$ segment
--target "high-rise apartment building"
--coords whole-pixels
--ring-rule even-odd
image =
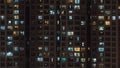
[[[119,29],[120,13],[120,1],[118,0],[91,0],[91,41],[90,39],[91,43],[91,54],[92,68],[118,68],[120,67],[119,63],[120,61],[118,60],[119,58],[119,52],[118,48],[119,46],[118,41],[119,43],[118,37],[119,37],[118,33]]]
[[[88,47],[87,46],[87,38],[87,24],[88,20],[87,11],[87,1],[85,0],[30,0],[30,68],[70,68],[86,68],[88,63],[88,58],[87,51],[91,49]]]
[[[120,32],[119,24],[120,18],[120,1],[118,0],[0,0],[0,68],[119,68],[120,66],[120,52],[119,54],[120,46],[119,47],[120,36],[119,38]]]
[[[25,68],[25,35],[24,37],[25,33],[25,24],[24,26],[25,20],[25,4],[24,0],[0,0],[0,68]]]

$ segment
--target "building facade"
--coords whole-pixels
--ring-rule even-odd
[[[24,0],[0,0],[0,68],[25,68],[25,61],[26,63],[25,58],[25,35],[24,37],[25,33],[25,24],[24,26],[25,20],[25,12],[24,14],[25,10],[25,4]]]
[[[87,1],[83,0],[30,0],[30,40],[30,68],[81,68],[86,68],[88,64],[88,58],[89,58],[87,54],[90,49],[87,45],[89,45],[87,40],[87,24],[88,20],[87,11]]]

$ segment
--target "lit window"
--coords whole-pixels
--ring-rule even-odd
[[[87,60],[85,58],[81,58],[81,62],[85,62]]]
[[[5,56],[5,52],[0,52],[0,56]]]
[[[80,57],[80,53],[74,53],[75,58],[76,57]]]
[[[76,62],[79,62],[81,60],[78,58],[76,58]]]
[[[18,9],[19,7],[19,5],[13,5],[15,6],[13,7]]]
[[[74,51],[80,51],[80,47],[76,47],[75,46]]]
[[[42,47],[38,47],[38,50],[42,50]]]
[[[15,14],[14,19],[19,19],[19,17],[20,16],[16,15]]]
[[[80,9],[80,5],[74,5],[74,9]]]
[[[99,42],[100,47],[101,46],[104,46],[104,42]]]
[[[81,48],[81,52],[85,52],[85,48]]]
[[[7,56],[10,57],[8,56],[13,56],[13,53],[11,52],[7,52]]]
[[[82,46],[86,45],[84,44],[86,43],[82,42]]]
[[[97,59],[95,58],[92,59],[93,62],[97,62]]]
[[[72,20],[72,16],[69,16],[69,20]]]
[[[19,14],[19,10],[14,10],[13,14],[14,13],[15,14]]]
[[[19,31],[13,31],[13,35],[19,35]]]
[[[37,60],[39,62],[43,62],[43,57],[38,57]]]
[[[118,16],[119,21],[120,20],[120,16]]]
[[[116,20],[116,16],[112,16],[112,20]]]
[[[17,25],[19,24],[19,21],[14,21],[14,24]]]
[[[73,51],[73,47],[68,47],[68,51]]]
[[[20,0],[14,0],[15,4],[16,3]]]
[[[73,54],[74,53],[69,53],[69,57],[70,55],[72,58]]]
[[[98,16],[99,21],[100,20],[104,20],[104,16]]]
[[[103,25],[102,27],[101,25],[99,28],[100,31],[103,31],[104,29]]]
[[[48,51],[48,47],[43,48],[46,50],[44,51]]]
[[[24,31],[20,31],[20,34],[23,35],[25,34]]]
[[[100,47],[98,48],[99,52],[104,52],[104,48]]]
[[[55,13],[54,10],[50,10],[49,14],[50,13],[52,15],[56,14]]]
[[[57,40],[59,41],[60,40],[60,36],[57,36]]]
[[[48,36],[44,36],[44,39],[47,40],[50,38]]]
[[[105,21],[105,25],[110,25],[110,21]]]
[[[75,0],[75,4],[79,4],[80,2],[80,0]]]
[[[62,26],[62,30],[65,30],[65,26]]]
[[[13,26],[7,26],[7,30],[8,29],[12,30],[13,28]]]
[[[12,43],[10,40],[8,43],[7,41],[7,44],[8,46],[13,44]]]
[[[110,11],[105,11],[105,14],[110,14],[112,12]]]
[[[99,5],[99,7],[98,5],[99,9],[104,9],[104,5]]]
[[[7,3],[12,3],[12,0],[7,0]]]
[[[68,3],[73,3],[73,0],[67,0]]]
[[[66,62],[68,60],[65,58],[61,58],[61,62]]]
[[[14,47],[13,50],[15,51],[19,51],[19,47]]]
[[[18,29],[20,27],[18,26],[14,26],[14,28]]]
[[[93,67],[95,68],[96,66],[96,64],[92,64]]]
[[[8,20],[8,24],[12,24],[12,21],[10,20]]]
[[[1,31],[2,30],[5,30],[5,26],[1,25],[3,26],[0,26]]]
[[[101,58],[103,55],[103,53],[100,53]]]
[[[38,16],[38,20],[42,20],[42,16]]]
[[[74,32],[72,30],[71,32],[67,32],[68,37],[69,36],[74,35]]]
[[[120,6],[118,6],[118,9],[120,9]]]
[[[4,20],[5,16],[0,16],[0,19],[3,20]]]
[[[71,10],[69,10],[69,14],[72,14],[74,12]]]
[[[20,21],[20,24],[24,24],[24,21]]]
[[[13,37],[12,36],[8,36],[7,39],[9,40],[13,40]]]
[[[76,37],[76,40],[79,41],[80,39],[80,37]]]
[[[85,21],[81,21],[81,25],[85,25]]]

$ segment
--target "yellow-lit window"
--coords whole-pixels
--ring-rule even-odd
[[[44,23],[46,24],[49,24],[49,21],[47,20],[46,19]]]
[[[110,21],[105,21],[105,25],[110,25]]]
[[[76,47],[75,46],[74,51],[80,51],[80,47]]]
[[[18,26],[14,26],[14,28],[18,29],[20,27]]]
[[[42,47],[38,47],[38,50],[42,50]]]
[[[18,9],[19,7],[19,5],[13,5],[15,6],[13,7]]]
[[[99,21],[100,20],[104,20],[104,16],[98,16]]]
[[[96,25],[96,21],[93,21],[92,25]]]
[[[68,3],[73,3],[73,0],[67,0]]]
[[[118,9],[120,9],[120,6],[118,6]]]
[[[16,15],[15,14],[14,19],[19,19],[19,17],[20,16]]]
[[[7,3],[12,3],[13,0],[7,0]]]
[[[13,31],[13,35],[19,35],[19,31]]]

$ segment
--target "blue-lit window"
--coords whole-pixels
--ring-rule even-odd
[[[13,56],[13,53],[11,52],[7,52],[7,56],[10,57],[8,56]]]
[[[104,48],[101,47],[99,48],[98,49],[99,52],[104,52]]]
[[[38,16],[38,20],[42,20],[42,16]]]
[[[10,40],[8,43],[7,41],[7,44],[8,46],[13,44],[12,43]]]
[[[37,60],[39,62],[43,62],[43,57],[38,57]]]
[[[5,30],[5,26],[3,25],[1,26],[0,27],[1,30]]]
[[[53,15],[55,14],[55,11],[54,10],[50,10],[50,14]]]
[[[16,3],[20,0],[14,0],[14,3]]]
[[[68,47],[68,51],[73,51],[73,47]]]
[[[75,4],[80,4],[80,0],[75,0]]]
[[[59,41],[60,40],[60,36],[57,36],[57,40]]]
[[[104,29],[103,25],[102,27],[101,25],[99,28],[100,31],[103,31]]]
[[[48,47],[43,48],[46,50],[44,51],[48,51],[49,50]]]
[[[8,36],[7,39],[9,40],[13,40],[13,37],[12,36]]]

